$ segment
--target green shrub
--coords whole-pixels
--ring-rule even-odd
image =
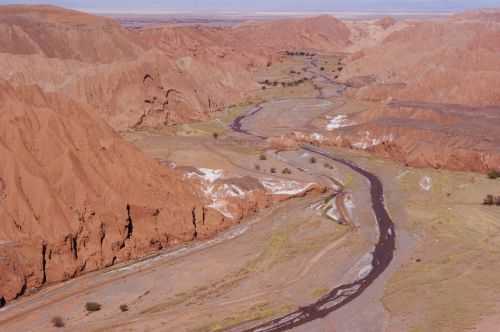
[[[494,204],[494,199],[493,195],[487,195],[483,202],[484,205],[486,205],[490,206]]]
[[[495,206],[500,206],[500,196],[487,195],[483,202],[484,205],[490,206],[497,205]]]
[[[101,304],[94,302],[87,302],[85,306],[86,310],[89,312],[96,312],[101,310]]]
[[[491,179],[496,179],[500,178],[500,171],[496,170],[491,170],[488,174],[488,178]]]
[[[63,320],[60,316],[54,316],[51,321],[54,327],[59,328],[61,328],[65,326],[65,324]]]

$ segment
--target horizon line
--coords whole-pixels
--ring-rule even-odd
[[[98,14],[126,14],[157,15],[180,14],[207,14],[230,15],[236,15],[249,16],[253,15],[268,16],[275,16],[280,15],[289,16],[312,15],[326,15],[341,14],[364,15],[382,14],[405,15],[426,15],[430,14],[443,15],[447,15],[459,12],[463,12],[465,10],[399,10],[401,9],[391,10],[372,9],[366,10],[314,10],[292,11],[286,11],[270,10],[266,11],[258,10],[244,10],[238,11],[216,10],[162,10],[126,9],[122,10],[118,9],[76,8],[70,8],[75,10]]]

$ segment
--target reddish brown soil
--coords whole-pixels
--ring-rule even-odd
[[[394,18],[390,17],[385,17],[374,23],[378,26],[379,26],[385,30],[391,27],[395,24],[396,24],[396,20]]]
[[[456,105],[438,104],[415,102],[393,102],[384,107],[376,108],[369,111],[355,114],[348,118],[354,125],[335,130],[329,137],[330,143],[340,146],[367,150],[377,155],[399,161],[411,166],[441,168],[460,171],[486,172],[497,168],[500,164],[500,132],[496,129],[500,124],[500,107],[471,107]]]
[[[162,27],[127,31],[113,20],[49,6],[0,6],[0,213],[0,302],[13,299],[31,289],[144,255],[178,243],[208,237],[275,201],[251,179],[224,179],[226,184],[236,184],[254,192],[247,200],[230,199],[230,203],[237,213],[231,221],[213,209],[206,210],[207,199],[203,196],[200,183],[184,178],[185,172],[166,167],[146,157],[116,134],[114,130],[155,128],[208,119],[228,105],[244,102],[262,88],[256,83],[257,71],[283,61],[282,51],[338,52],[353,46],[352,32],[345,24],[329,16],[244,24],[229,28],[195,27]],[[336,76],[349,87],[346,97],[374,102],[368,110],[348,116],[352,125],[329,132],[314,127],[326,137],[325,144],[361,149],[414,166],[485,172],[500,165],[500,57],[498,11],[482,11],[455,16],[446,20],[397,22],[388,18],[374,23],[379,27],[370,33],[356,32],[362,37],[374,36],[382,30],[380,42],[368,43],[339,64],[340,68],[328,77],[318,69],[306,68],[323,85],[331,85]],[[293,147],[296,140],[285,137],[269,143]]]
[[[9,301],[27,289],[38,287],[45,283],[63,280],[83,272],[97,269],[156,250],[173,243],[192,239],[194,231],[191,211],[202,207],[194,192],[194,187],[180,180],[180,176],[144,156],[114,133],[93,111],[59,95],[44,93],[37,87],[14,88],[3,81],[0,91],[0,121],[2,128],[0,136],[2,193],[0,203],[0,217],[3,221],[0,233],[2,256],[0,294]]]
[[[361,53],[357,53],[342,75],[344,80],[359,76],[374,76],[376,81],[354,92],[356,97],[364,99],[384,101],[391,98],[400,100],[419,101],[476,106],[500,105],[500,61],[497,55],[499,51],[500,25],[494,22],[477,20],[468,21],[452,18],[447,20],[412,22],[406,28],[393,32],[377,46],[366,49]]]
[[[198,182],[184,178],[184,172],[170,169],[146,157],[116,134],[113,129],[154,127],[205,119],[225,105],[242,101],[246,93],[258,88],[252,71],[259,66],[265,66],[277,49],[291,45],[304,48],[313,47],[319,38],[325,46],[328,39],[323,34],[340,31],[338,47],[347,41],[348,31],[335,19],[325,18],[278,23],[294,29],[299,35],[277,35],[272,50],[249,52],[252,48],[251,40],[243,41],[249,30],[257,29],[262,37],[278,26],[247,26],[236,29],[165,28],[128,32],[113,20],[49,6],[0,6],[0,187],[0,300],[11,300],[31,289],[144,255],[178,243],[211,236],[277,199],[258,189],[246,200],[230,200],[239,214],[231,221],[215,210],[205,208],[208,203]],[[228,40],[246,46],[237,50]]]
[[[113,20],[49,6],[5,6],[0,8],[0,75],[7,78],[12,85],[37,84],[45,91],[60,92],[94,108],[116,129],[155,127],[206,119],[214,112],[226,106],[244,101],[249,94],[259,89],[254,76],[256,69],[280,59],[277,52],[289,49],[312,49],[339,50],[349,44],[349,30],[343,23],[330,16],[307,19],[245,24],[235,28],[187,27],[165,27],[137,30],[126,30]]]

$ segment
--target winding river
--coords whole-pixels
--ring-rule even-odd
[[[318,300],[295,311],[244,331],[247,332],[270,332],[287,331],[324,317],[350,303],[362,294],[388,267],[393,259],[395,250],[396,236],[394,225],[384,203],[384,193],[383,184],[377,176],[360,167],[351,161],[336,157],[324,150],[310,145],[302,145],[303,150],[341,164],[349,168],[367,179],[370,183],[371,203],[379,233],[378,240],[371,255],[371,270],[352,282],[340,285]],[[264,109],[262,105],[258,105],[247,113],[235,119],[230,126],[233,131],[255,138],[262,139],[266,137],[252,133],[243,127],[243,122]]]

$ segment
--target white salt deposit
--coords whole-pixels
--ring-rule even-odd
[[[323,142],[325,139],[326,138],[322,135],[318,133],[313,133],[311,136],[311,140],[321,142]]]
[[[218,211],[219,212],[227,218],[232,219],[236,218],[234,216],[229,210],[228,202],[224,200],[215,200],[213,203],[208,206],[208,207]]]
[[[394,141],[394,137],[393,134],[385,135],[381,137],[372,137],[371,133],[368,131],[366,131],[364,137],[358,142],[352,144],[353,147],[359,149],[365,150],[372,147],[385,143]]]
[[[339,128],[346,127],[354,125],[354,123],[348,120],[346,115],[338,115],[330,119],[329,123],[327,124],[326,128],[328,131],[332,131]]]
[[[192,172],[187,174],[186,177],[191,178],[195,177],[200,179],[203,185],[202,189],[204,194],[211,202],[208,207],[216,210],[227,218],[234,219],[234,215],[230,211],[229,203],[226,199],[229,197],[245,199],[246,193],[240,188],[233,184],[227,184],[217,185],[216,182],[222,178],[224,174],[222,170],[217,170],[205,168],[200,168],[199,172]]]
[[[420,181],[420,183],[419,184],[422,189],[422,190],[426,191],[430,191],[432,188],[432,179],[428,176],[424,176]]]
[[[304,184],[294,181],[283,180],[275,179],[265,179],[261,181],[262,185],[273,194],[278,195],[295,195],[303,193],[312,187],[315,183]]]

